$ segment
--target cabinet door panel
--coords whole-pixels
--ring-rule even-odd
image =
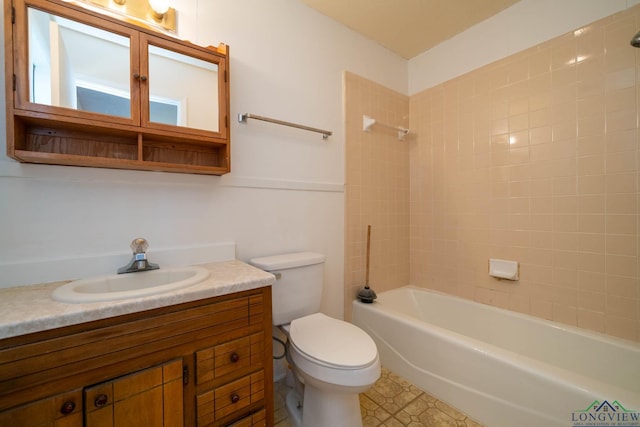
[[[130,45],[129,38],[33,8],[28,8],[29,42],[29,69],[32,70],[29,81],[30,92],[29,101],[35,103],[131,118],[129,53]]]
[[[219,132],[218,114],[218,67],[216,63],[209,62],[155,46],[149,45],[149,70],[150,122],[181,126]]]
[[[141,69],[146,71],[147,75],[145,80],[141,82],[141,118],[143,127],[168,130],[176,126],[180,127],[179,131],[193,134],[212,135],[222,138],[226,136],[227,102],[226,62],[224,57],[215,55],[211,52],[204,52],[200,49],[177,44],[158,37],[142,34],[140,38],[140,57]]]
[[[29,0],[26,8],[20,0],[16,5],[16,40],[24,39],[23,43],[18,44],[15,57],[17,74],[16,81],[15,104],[16,108],[49,113],[55,113],[82,118],[105,120],[126,124],[139,124],[139,84],[132,77],[140,67],[137,59],[138,33],[124,26],[106,25],[98,20],[93,20],[75,10],[48,3],[44,4],[39,0]]]
[[[114,427],[123,427],[136,425],[154,427],[161,427],[164,425],[163,420],[163,392],[162,387],[156,387],[144,391],[138,394],[132,395],[123,400],[116,401],[114,405]]]
[[[154,367],[85,389],[86,421],[86,427],[125,427],[137,425],[148,427],[179,427],[183,425],[183,416],[182,360],[176,360],[166,364]]]
[[[0,412],[0,426],[23,427],[83,427],[82,410],[82,392],[79,388],[78,390],[73,391],[37,401],[8,411]]]
[[[113,382],[108,382],[85,389],[84,398],[84,403],[87,422],[87,426],[98,427],[111,427],[114,425],[113,416]]]
[[[183,365],[181,362],[177,363],[171,363],[163,366],[163,379],[164,383],[163,392],[164,422],[164,426],[182,426],[184,422],[183,387]]]

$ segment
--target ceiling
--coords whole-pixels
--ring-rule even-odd
[[[300,0],[314,9],[375,41],[406,59],[410,59],[516,3],[519,0]]]

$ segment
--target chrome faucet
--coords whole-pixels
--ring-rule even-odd
[[[142,238],[137,238],[132,241],[130,246],[133,251],[133,256],[130,262],[125,266],[118,269],[117,273],[120,274],[136,272],[159,269],[159,265],[149,262],[147,259],[146,251],[148,247],[148,243],[146,239]]]

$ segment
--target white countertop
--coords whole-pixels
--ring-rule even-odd
[[[174,291],[145,297],[103,302],[75,304],[54,301],[51,297],[52,290],[68,282],[59,282],[0,289],[0,339],[46,330],[162,307],[269,286],[275,282],[274,276],[240,261],[232,260],[200,265],[210,271],[209,278],[192,286]]]

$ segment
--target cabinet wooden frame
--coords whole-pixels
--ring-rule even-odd
[[[166,307],[0,340],[0,425],[28,425],[15,420],[33,418],[32,409],[53,408],[51,416],[61,417],[55,407],[74,391],[76,410],[69,414],[74,417],[82,403],[76,400],[78,391],[176,360],[181,360],[183,368],[183,413],[185,426],[197,426],[197,396],[225,387],[245,377],[262,378],[260,388],[263,394],[205,425],[217,426],[229,424],[264,410],[266,425],[273,425],[273,374],[271,332],[271,287],[264,288]],[[232,347],[247,340],[253,343],[257,337],[264,338],[248,365],[240,363],[236,370],[225,370],[223,375],[199,384],[197,380],[197,353],[204,349],[220,346],[224,349],[227,342]]]
[[[230,172],[229,47],[223,44],[217,47],[201,47],[131,23],[127,21],[100,14],[62,0],[4,0],[5,29],[5,79],[7,122],[7,155],[21,162],[189,173],[221,175]],[[130,45],[130,117],[122,117],[30,102],[29,97],[28,42],[27,7],[45,11],[128,38]],[[149,80],[139,76],[147,76],[149,67],[148,54],[149,46],[153,46],[217,65],[218,70],[217,99],[218,107],[217,132],[150,121]]]

